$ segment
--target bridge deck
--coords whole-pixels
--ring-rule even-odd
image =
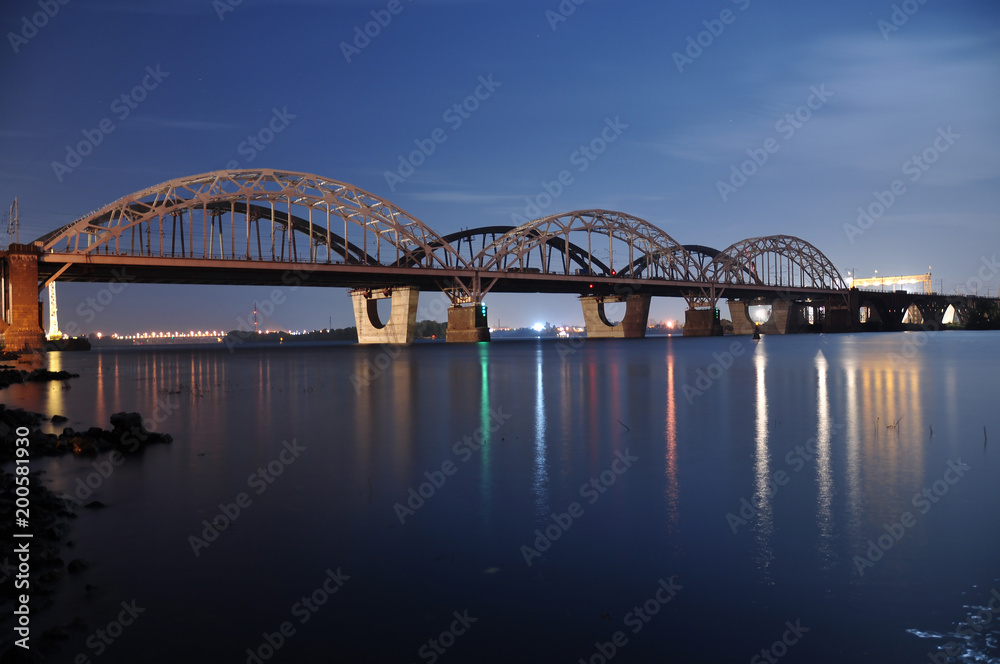
[[[182,258],[155,258],[94,254],[48,253],[41,255],[38,266],[39,279],[46,281],[67,263],[68,268],[57,277],[60,282],[80,281],[85,282],[127,281],[132,283],[224,285],[254,285],[362,288],[414,286],[423,291],[439,292],[455,279],[469,281],[477,277],[484,282],[498,280],[489,292],[528,293],[610,294],[637,293],[668,297],[681,297],[707,290],[710,285],[702,281],[669,281],[664,279],[608,277],[506,271],[500,272],[457,269],[369,266],[338,263],[311,263],[271,261]],[[786,288],[764,285],[742,285],[716,284],[716,294],[731,297],[751,297],[784,294],[805,298],[847,294],[840,289]]]

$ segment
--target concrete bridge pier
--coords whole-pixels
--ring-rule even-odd
[[[587,334],[587,338],[644,338],[646,333],[651,296],[642,294],[630,294],[628,295],[610,295],[606,296],[588,295],[580,297]],[[625,302],[626,306],[625,314],[622,320],[616,324],[612,324],[606,316],[604,306],[606,302]]]
[[[730,314],[730,319],[733,325],[733,334],[738,335],[752,335],[756,324],[749,318],[749,305],[746,301],[730,299],[728,303]]]
[[[448,313],[448,323],[446,335],[446,342],[487,342],[491,340],[489,328],[487,322],[487,309],[483,303],[471,305],[456,305],[449,308]]]
[[[44,350],[44,335],[41,324],[41,305],[38,295],[38,260],[41,253],[35,246],[11,243],[6,252],[0,252],[0,270],[2,270],[2,292],[3,319],[0,323],[0,332],[3,336],[4,349],[9,352],[31,352]]]
[[[810,304],[793,302],[783,298],[768,299],[758,298],[753,300],[729,300],[730,317],[734,328],[734,334],[753,334],[755,327],[763,334],[787,334],[799,331],[808,326],[808,320],[806,312],[808,306],[815,306]],[[770,306],[771,310],[770,317],[765,322],[757,324],[749,317],[749,306]],[[689,334],[685,325],[685,335]],[[706,313],[712,312],[708,309]]]
[[[415,287],[391,287],[383,289],[357,289],[350,293],[353,301],[359,344],[393,344],[400,345],[412,343],[415,335],[417,309],[419,290]],[[389,321],[383,323],[378,315],[377,300],[391,298],[392,306]]]
[[[716,309],[688,309],[685,313],[685,320],[683,330],[684,337],[723,336],[724,332],[720,321],[715,315]]]
[[[761,332],[767,334],[787,334],[789,330],[789,320],[794,318],[790,316],[793,308],[792,303],[787,300],[781,299],[776,299],[771,302],[771,315],[769,320],[761,326]]]
[[[849,307],[828,307],[826,318],[824,322],[824,332],[849,332],[854,331],[857,327],[857,313],[852,311]]]
[[[938,326],[942,324],[943,318],[948,306],[946,302],[917,301],[909,306],[908,311],[911,323]]]
[[[826,318],[823,324],[824,332],[842,333],[855,332],[861,329],[860,324],[860,302],[858,289],[853,288],[848,291],[847,297],[828,297],[825,302],[826,310]]]

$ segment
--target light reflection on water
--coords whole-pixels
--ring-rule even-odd
[[[544,363],[541,356],[541,347],[537,354],[537,362],[535,393],[535,461],[533,483],[536,499],[536,514],[540,522],[548,517],[550,512],[548,500],[548,472],[546,466],[546,418],[543,379],[543,371]]]
[[[770,498],[773,487],[768,440],[770,423],[769,418],[766,381],[766,345],[762,342],[756,348],[753,358],[756,378],[755,385],[756,434],[755,439],[755,492],[752,504],[757,510],[756,522],[754,527],[757,545],[757,566],[760,577],[765,583],[774,583],[769,569],[773,561],[770,539],[773,531],[773,518]]]
[[[994,554],[1000,544],[1000,466],[982,440],[982,426],[999,429],[995,407],[999,334],[945,337],[906,363],[891,360],[904,335],[769,337],[738,358],[700,397],[689,401],[683,391],[732,339],[650,339],[639,342],[587,342],[567,353],[554,342],[516,342],[455,346],[428,344],[390,351],[354,345],[225,351],[194,348],[53,355],[51,366],[83,374],[67,391],[59,383],[13,386],[4,395],[9,404],[69,416],[74,428],[106,424],[112,411],[171,412],[156,428],[174,434],[176,441],[120,468],[95,494],[113,508],[81,514],[74,527],[77,555],[101,562],[82,580],[106,589],[95,601],[64,590],[52,618],[111,611],[121,597],[139,595],[190,630],[163,657],[202,645],[193,621],[211,620],[218,656],[231,659],[280,622],[288,597],[308,590],[325,567],[343,565],[358,583],[285,646],[289,662],[319,651],[405,662],[451,612],[467,605],[480,619],[455,661],[573,661],[617,628],[628,608],[649,595],[657,579],[677,574],[685,588],[651,629],[636,635],[619,657],[638,662],[663,653],[700,653],[710,661],[746,660],[775,639],[774,628],[799,616],[814,628],[795,652],[802,661],[889,661],[856,653],[907,652],[921,657],[925,645],[905,629],[948,631],[937,617],[956,615],[955,593],[998,576]],[[185,543],[193,530],[246,485],[246,477],[294,437],[308,449],[207,552],[195,559]],[[948,460],[960,457],[974,469],[862,577],[852,562],[912,505],[912,495],[941,477]],[[519,554],[536,529],[576,500],[585,512],[530,569]],[[458,470],[402,525],[392,508],[450,459]],[[592,504],[582,501],[578,489],[626,450],[640,459]],[[55,489],[70,490],[92,460],[41,460]],[[114,656],[142,657],[142,644],[163,638],[152,620],[116,645]],[[725,519],[745,498],[759,504],[758,514],[734,535]],[[478,431],[480,446],[468,463],[455,456],[453,445]],[[816,452],[797,473],[785,455],[807,444]],[[534,659],[517,650],[509,634],[540,645]],[[732,638],[710,639],[705,625],[723,626]],[[493,433],[496,409],[512,416]],[[776,471],[788,473],[788,484],[772,489]],[[172,569],[169,584],[147,570]],[[252,579],[269,578],[266,594]]]
[[[833,526],[832,502],[834,493],[834,484],[831,465],[831,444],[832,430],[828,389],[827,360],[820,349],[815,356],[815,364],[817,375],[817,457],[816,480],[818,489],[817,504],[817,523],[819,531],[819,554],[826,568],[835,563],[835,556],[832,550]]]

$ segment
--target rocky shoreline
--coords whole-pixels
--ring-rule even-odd
[[[0,404],[0,464],[14,460],[16,431],[20,427],[28,428],[29,450],[32,458],[70,454],[77,456],[97,456],[104,453],[126,457],[141,453],[146,445],[172,442],[171,435],[147,431],[140,413],[120,412],[110,416],[110,429],[91,427],[82,432],[66,426],[59,434],[42,432],[40,426],[47,421],[58,424],[67,420],[59,415],[48,416]],[[82,504],[74,498],[61,496],[42,486],[41,471],[30,472],[30,494],[31,569],[29,580],[31,591],[31,609],[33,618],[50,606],[56,585],[68,574],[77,574],[88,568],[90,563],[70,555],[74,542],[67,538],[73,519],[78,518],[73,507]],[[0,640],[0,663],[38,661],[59,650],[72,631],[87,628],[82,618],[32,634],[30,651],[13,646],[13,630],[8,628],[9,618],[0,620],[4,633]],[[0,543],[0,614],[9,615],[8,608],[15,603],[15,589],[12,579],[16,573],[15,538],[5,536]],[[27,371],[4,365],[0,367],[0,389],[16,383],[66,380],[79,376],[65,371],[54,372],[39,368]],[[0,519],[5,531],[12,530],[15,514],[15,474],[5,471],[0,474]],[[96,500],[83,505],[87,508],[105,507]],[[0,360],[17,359],[5,353]],[[87,593],[94,587],[87,585]]]
[[[60,434],[45,433],[38,428],[43,421],[49,420],[55,424],[66,421],[65,417],[54,415],[50,418],[42,414],[30,412],[19,408],[9,409],[0,403],[0,463],[6,463],[14,459],[14,431],[19,427],[26,427],[31,431],[28,435],[32,457],[49,456],[58,456],[71,453],[75,455],[95,455],[101,452],[116,450],[125,454],[132,454],[140,451],[147,445],[173,442],[171,435],[147,431],[143,424],[141,414],[134,412],[121,412],[110,415],[111,430],[91,427],[84,431],[77,431],[70,427],[65,427]]]
[[[66,380],[70,378],[79,377],[79,375],[64,371],[53,372],[43,368],[37,368],[30,371],[23,370],[7,365],[0,365],[0,390],[14,384],[18,384],[28,382],[41,382],[57,380]]]

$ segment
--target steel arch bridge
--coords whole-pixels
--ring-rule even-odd
[[[552,292],[604,298],[629,293],[684,297],[691,309],[714,307],[719,298],[841,296],[848,292],[843,278],[825,255],[806,241],[785,234],[741,240],[720,251],[698,244],[682,244],[652,223],[625,212],[597,209],[557,213],[516,226],[499,225],[471,228],[444,235],[391,202],[348,183],[313,174],[269,169],[245,169],[210,172],[171,180],[127,195],[35,240],[32,250],[39,252],[37,275],[41,289],[54,281],[113,281],[117,270],[127,269],[130,281],[156,283],[286,285],[289,270],[301,276],[293,282],[360,289],[368,297],[380,290],[404,289],[446,292],[454,305],[479,304],[488,292]]]
[[[753,284],[777,287],[847,290],[846,283],[832,262],[813,245],[796,237],[785,235],[776,235],[746,239],[736,243],[719,252],[705,268],[704,274],[706,281],[734,285]]]
[[[85,254],[99,253],[148,257],[195,257],[213,259],[286,260],[293,262],[332,262],[335,255],[342,261],[363,265],[381,265],[394,262],[418,264],[411,259],[414,251],[440,238],[422,222],[388,201],[352,185],[312,174],[266,170],[219,171],[172,180],[124,197],[38,239],[43,250]],[[435,254],[426,254],[428,267],[440,258]],[[356,243],[348,242],[351,230]],[[298,243],[296,233],[305,237]],[[260,226],[265,225],[263,241]],[[228,212],[229,223],[222,223]]]

